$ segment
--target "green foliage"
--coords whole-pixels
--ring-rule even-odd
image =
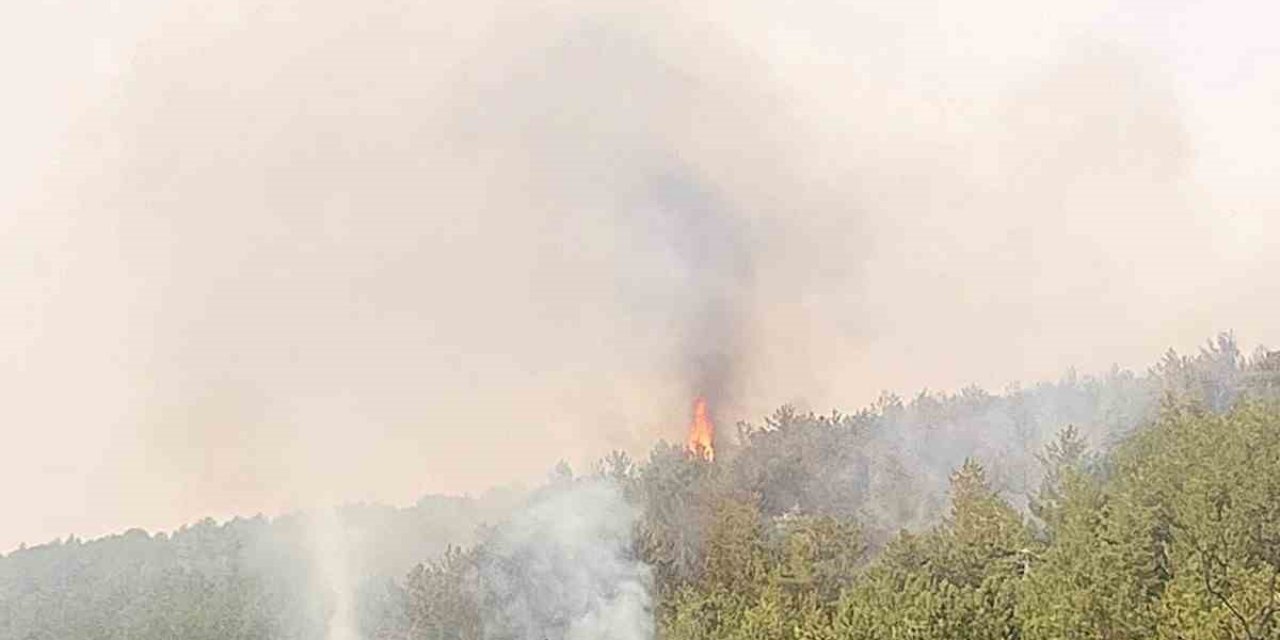
[[[1117,371],[1095,378],[1077,376],[994,395],[972,387],[953,395],[923,392],[907,401],[888,393],[863,412],[822,416],[783,406],[759,427],[746,425],[713,464],[665,442],[642,461],[615,451],[593,471],[619,484],[639,512],[632,553],[652,569],[654,616],[662,640],[1026,639],[1280,639],[1280,404],[1280,351],[1242,356],[1227,333],[1191,357],[1170,353],[1144,377]],[[70,538],[0,556],[0,638],[303,640],[322,637],[326,603],[315,595],[308,549],[296,518],[198,522],[169,536],[134,531],[90,542]],[[483,547],[444,546],[443,540],[465,542],[487,512],[465,499],[431,498],[408,510],[350,507],[346,513],[374,543],[357,593],[360,633],[371,640],[476,640],[491,636],[479,570],[494,558]],[[578,482],[563,462],[547,479],[553,487]]]
[[[828,516],[789,516],[779,520],[776,525],[780,538],[777,578],[791,592],[812,593],[819,601],[830,602],[838,598],[841,592],[852,584],[854,577],[866,561],[867,548],[860,528],[854,521]]]
[[[832,531],[858,531],[851,519],[793,515],[772,518],[738,499],[719,509],[704,581],[674,595],[672,613],[663,619],[663,637],[675,639],[766,638],[916,639],[1155,638],[1280,638],[1280,409],[1247,402],[1221,414],[1191,402],[1175,402],[1154,423],[1125,440],[1106,460],[1090,456],[1079,429],[1064,429],[1040,457],[1045,467],[1040,490],[1028,503],[1040,527],[1034,530],[992,487],[982,465],[966,460],[951,477],[951,509],[939,525],[921,533],[900,533],[868,565],[860,537]]]
[[[841,638],[1017,638],[1018,630],[1014,614],[1020,582],[1034,543],[1020,516],[991,489],[980,464],[968,460],[952,477],[952,507],[950,515],[940,526],[923,535],[902,534],[884,553],[875,566],[840,601],[834,629]]]
[[[1277,580],[1280,572],[1280,413],[1249,402],[1223,416],[1175,402],[1158,421],[1121,446],[1112,457],[1114,468],[1108,481],[1073,473],[1064,483],[1050,547],[1031,573],[1018,612],[1027,638],[1092,637],[1119,638],[1280,638],[1276,617],[1280,602]]]
[[[764,583],[768,566],[762,525],[757,507],[750,503],[727,500],[717,506],[712,524],[707,535],[702,584],[711,589],[741,593],[752,594]]]
[[[1150,557],[1155,529],[1145,510],[1129,509],[1109,496],[1100,478],[1084,472],[1073,453],[1078,447],[1051,447],[1045,458],[1058,469],[1050,473],[1037,502],[1039,515],[1045,522],[1050,543],[1038,556],[1026,579],[1017,611],[1025,638],[1148,638],[1155,632],[1151,600],[1159,593],[1160,577]],[[1063,439],[1071,443],[1074,437],[1068,432]],[[1116,518],[1117,508],[1124,513]]]
[[[1183,411],[1171,414],[1134,440],[1134,452],[1121,459],[1127,474],[1123,490],[1155,515],[1165,538],[1159,560],[1168,567],[1164,598],[1160,602],[1160,636],[1171,638],[1280,638],[1280,592],[1277,588],[1280,577],[1280,423],[1275,412],[1251,403],[1225,415]]]
[[[866,498],[864,494],[866,483],[860,480],[868,474],[864,431],[853,417],[834,413],[829,416],[801,413],[785,405],[766,419],[764,426],[740,425],[739,436],[744,445],[732,464],[733,485],[745,492],[756,495],[762,512],[771,516],[794,512],[822,515],[850,516],[856,513]]]
[[[722,481],[719,467],[697,457],[688,455],[681,447],[664,443],[655,447],[647,464],[631,477],[625,492],[642,508],[641,523],[636,532],[636,555],[652,568],[660,597],[664,596],[692,583],[699,577],[703,564],[703,547],[704,537],[713,519]]]
[[[1058,434],[1057,438],[1046,447],[1044,453],[1037,457],[1045,469],[1039,494],[1032,497],[1029,503],[1030,512],[1046,525],[1046,532],[1051,536],[1061,524],[1064,513],[1066,496],[1080,482],[1088,482],[1087,471],[1087,444],[1079,430],[1073,425],[1069,425]]]
[[[220,524],[208,519],[171,533],[152,535],[138,529],[88,542],[74,538],[26,548],[0,558],[0,639],[155,640],[307,640],[324,637],[325,620],[331,604],[314,579],[313,551],[300,516],[284,516],[271,520],[264,518],[236,519]],[[354,585],[361,636],[373,640],[403,637],[408,625],[403,575],[416,558],[435,556],[446,548],[441,539],[466,540],[486,509],[498,508],[478,500],[429,496],[407,509],[355,505],[341,510],[342,522],[368,544],[361,550],[363,573]]]

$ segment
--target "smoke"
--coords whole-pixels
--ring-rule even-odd
[[[747,351],[745,341],[751,313],[749,296],[752,285],[753,270],[751,241],[741,227],[743,221],[725,209],[726,205],[704,187],[696,178],[678,174],[658,176],[651,186],[652,202],[640,212],[663,234],[685,276],[685,300],[680,303],[682,316],[677,327],[682,339],[680,351],[686,359],[686,379],[692,394],[708,399],[712,412],[730,402],[740,380],[736,376]]]
[[[324,618],[325,640],[359,640],[358,621],[356,617],[356,573],[353,566],[352,554],[358,546],[349,539],[349,532],[339,515],[336,507],[323,507],[314,510],[307,515],[306,532],[316,577],[315,596],[320,603]]]
[[[1275,143],[1276,55],[1263,10],[1085,2],[1044,9],[992,0],[847,3],[492,1],[462,3],[140,2],[84,6],[70,22],[62,4],[7,3],[0,11],[9,126],[0,155],[0,278],[13,303],[3,319],[0,423],[23,426],[0,464],[6,487],[39,487],[2,496],[11,516],[0,549],[71,533],[91,536],[132,526],[164,530],[209,514],[278,513],[324,498],[409,503],[425,491],[470,491],[536,476],[557,458],[586,463],[613,449],[646,450],[656,437],[679,438],[692,394],[707,394],[721,424],[764,415],[783,402],[849,409],[872,401],[881,390],[947,389],[1051,378],[1072,364],[1086,371],[1145,366],[1171,345],[1184,351],[1224,326],[1253,343],[1277,326],[1274,273]]]
[[[67,10],[63,3],[8,3],[0,9],[6,101],[0,169],[0,287],[12,302],[0,322],[0,421],[16,433],[0,457],[6,523],[0,550],[72,532],[90,536],[133,526],[164,530],[195,519],[363,499],[407,504],[425,491],[468,491],[536,476],[554,459],[591,460],[614,448],[638,452],[684,428],[691,394],[707,395],[719,423],[763,415],[785,401],[820,409],[860,406],[882,390],[948,389],[1050,378],[1072,364],[1088,371],[1144,366],[1171,345],[1185,349],[1223,326],[1260,341],[1278,325],[1275,230],[1278,69],[1264,8],[1084,2],[1045,7],[992,0],[773,3],[609,0],[410,2],[140,0]],[[632,514],[611,486],[588,483],[545,493],[497,533],[488,572],[494,637],[523,640],[651,637],[646,570],[627,555]],[[961,451],[1007,457],[1005,414],[935,420],[922,400],[879,446],[900,456],[932,496]],[[349,530],[323,508],[307,527],[330,640],[356,638],[355,578],[363,572]]]
[[[492,640],[652,640],[654,633],[649,569],[632,555],[632,537],[638,513],[625,501],[617,484],[602,480],[555,483],[539,492],[529,503],[496,529],[487,543],[481,571],[485,608],[485,637]]]

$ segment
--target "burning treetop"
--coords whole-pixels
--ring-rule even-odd
[[[694,407],[693,421],[690,425],[687,446],[688,450],[692,453],[703,458],[708,461],[714,461],[714,425],[709,417],[705,398],[699,397],[695,400]]]

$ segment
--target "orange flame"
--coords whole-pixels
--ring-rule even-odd
[[[687,449],[693,454],[701,457],[709,462],[714,460],[714,426],[708,415],[706,399],[699,397],[695,400],[693,422],[690,426],[688,438]]]

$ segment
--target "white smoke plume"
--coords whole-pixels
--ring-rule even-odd
[[[316,591],[315,595],[323,604],[325,640],[360,640],[356,614],[352,559],[352,546],[348,532],[335,507],[317,509],[308,515],[307,531],[316,579],[313,587]]]
[[[632,538],[637,512],[626,502],[618,485],[603,479],[555,484],[545,489],[495,531],[487,547],[481,571],[486,610],[485,637],[494,640],[650,640],[654,637],[649,568],[632,555]]]

